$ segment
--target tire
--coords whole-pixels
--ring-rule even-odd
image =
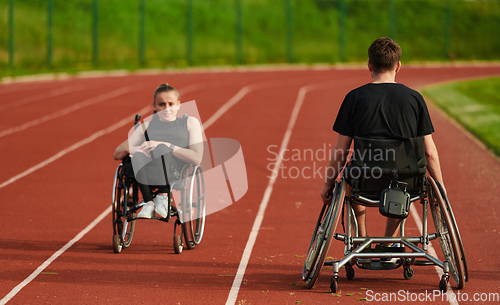
[[[183,249],[182,240],[182,236],[178,235],[174,235],[174,240],[173,245],[174,243],[174,252],[177,254],[181,254],[181,253]]]
[[[114,235],[113,238],[113,249],[114,253],[120,253],[122,249],[122,243],[121,239],[119,235]]]
[[[414,271],[412,267],[408,266],[409,267],[404,267],[403,272],[404,277],[406,280],[410,280],[413,276],[414,275]]]
[[[205,223],[206,210],[205,193],[203,174],[201,168],[198,166],[190,166],[184,171],[183,178],[184,183],[182,195],[182,222],[185,242],[188,249],[192,249],[201,242],[203,235]]]
[[[331,293],[335,293],[337,292],[339,287],[338,282],[338,278],[336,278],[336,277],[332,275],[331,280],[330,286],[331,292]]]
[[[442,277],[439,283],[439,289],[441,292],[442,293],[446,293],[447,291],[447,285],[448,283],[444,277]]]
[[[464,272],[465,282],[468,282],[469,277],[468,272],[468,268],[464,249],[461,237],[455,217],[452,208],[445,191],[443,187],[439,181],[435,181],[440,192],[446,204],[447,210],[449,213],[453,226],[455,230],[458,243],[459,243],[461,255],[462,255],[462,259],[464,267]]]
[[[355,276],[355,271],[352,265],[348,264],[346,264],[345,267],[346,274],[346,278],[349,280],[353,280]]]
[[[303,272],[303,279],[306,283],[306,288],[311,289],[316,281],[320,273],[329,250],[333,236],[342,213],[341,212],[344,204],[345,194],[346,193],[345,180],[343,179],[339,182],[335,182],[335,187],[332,198],[332,203],[328,206],[324,205],[320,213],[310,244],[304,265]]]
[[[129,209],[137,203],[138,190],[136,185],[124,177],[122,173],[122,164],[120,164],[117,169],[115,176],[112,203],[113,239],[113,247],[115,253],[120,253],[122,248],[117,252],[117,247],[115,250],[115,236],[118,236],[120,241],[121,247],[125,248],[129,247],[132,241],[135,225],[135,221],[128,221],[127,217],[132,217],[136,214],[129,214]]]
[[[442,249],[445,260],[448,261],[450,277],[455,281],[458,289],[462,289],[464,287],[465,277],[465,271],[461,248],[457,238],[458,234],[452,220],[447,208],[446,202],[443,197],[441,191],[433,178],[429,178],[428,183],[428,195],[430,207],[436,231],[439,235],[438,239]]]
[[[205,187],[203,173],[201,167],[196,166],[193,172],[192,178],[190,182],[189,195],[188,199],[190,203],[191,211],[191,221],[190,223],[191,227],[190,229],[191,239],[195,244],[199,244],[202,240],[204,231],[205,223],[206,210],[205,191]]]

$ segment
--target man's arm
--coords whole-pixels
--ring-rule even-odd
[[[432,135],[425,135],[425,152],[428,164],[427,165],[427,169],[431,177],[440,182],[444,186],[440,164],[438,153],[437,149],[433,140]]]
[[[353,138],[339,134],[334,149],[333,149],[324,183],[322,188],[321,195],[322,199],[325,204],[330,204],[332,199],[332,194],[333,190],[334,182],[338,175],[340,171],[344,166],[346,162],[347,157],[349,153],[349,149]]]

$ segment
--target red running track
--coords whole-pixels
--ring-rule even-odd
[[[404,280],[401,269],[381,272],[356,269],[356,279],[347,282],[342,271],[340,280],[341,298],[328,293],[331,270],[323,270],[314,289],[305,290],[301,278],[304,257],[321,204],[319,193],[323,176],[307,168],[327,166],[321,153],[313,158],[303,154],[306,149],[317,151],[333,147],[336,137],[331,128],[342,99],[350,89],[371,81],[367,69],[303,69],[178,73],[98,78],[76,78],[65,80],[0,85],[0,148],[2,159],[0,174],[0,194],[2,210],[0,245],[0,303],[17,304],[133,304],[274,304],[359,303],[369,289],[376,293],[397,293],[401,290],[416,294],[437,289],[439,278],[434,267],[416,267],[413,280]],[[196,100],[202,121],[206,121],[245,86],[257,84],[206,130],[207,137],[233,138],[241,143],[246,163],[249,186],[247,194],[238,202],[223,210],[208,216],[203,242],[194,249],[175,256],[172,246],[173,223],[138,220],[132,246],[115,255],[111,247],[112,232],[110,208],[113,176],[118,163],[111,158],[115,147],[125,139],[133,121],[133,115],[151,103],[153,90],[164,81],[182,90],[182,101]],[[500,163],[433,106],[429,105],[436,132],[434,136],[441,158],[445,182],[465,244],[471,279],[460,293],[467,293],[471,304],[474,293],[499,293],[500,263],[497,259],[499,216]],[[444,67],[403,67],[397,80],[415,88],[432,83],[500,74],[500,67]],[[294,108],[299,111],[291,131],[281,175],[274,181],[268,202],[264,194],[269,184],[270,169],[284,138]],[[267,204],[256,236],[241,283],[231,299],[230,292],[262,202]],[[383,234],[384,219],[374,210],[369,212],[368,228],[371,235]],[[334,241],[329,255],[338,259],[342,254],[343,244]],[[419,234],[413,218],[407,220],[407,234]],[[65,250],[66,245],[87,227],[89,231]],[[299,95],[300,89],[309,85],[310,90],[303,96]],[[436,304],[450,304],[438,298]],[[296,101],[304,102],[299,109]]]

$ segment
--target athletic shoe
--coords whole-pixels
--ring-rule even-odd
[[[151,201],[150,201],[145,204],[144,205],[141,210],[137,215],[138,218],[146,218],[150,219],[150,218],[154,217],[154,212],[155,208],[154,207],[154,203]]]
[[[166,195],[157,195],[154,200],[155,211],[162,217],[165,218],[168,216],[168,207],[167,209],[168,201],[168,196]]]
[[[396,263],[398,259],[398,258],[393,257],[393,258],[386,257],[384,258],[380,258],[380,262],[382,263],[386,263],[388,264],[392,263]],[[394,243],[394,244],[390,246],[386,245],[381,245],[381,246],[389,248],[401,247],[399,243]]]

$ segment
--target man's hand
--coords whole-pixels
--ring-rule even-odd
[[[335,182],[333,179],[332,183],[325,182],[321,191],[321,197],[323,201],[326,205],[330,205],[332,201],[332,195],[335,183],[334,185],[334,181]]]

